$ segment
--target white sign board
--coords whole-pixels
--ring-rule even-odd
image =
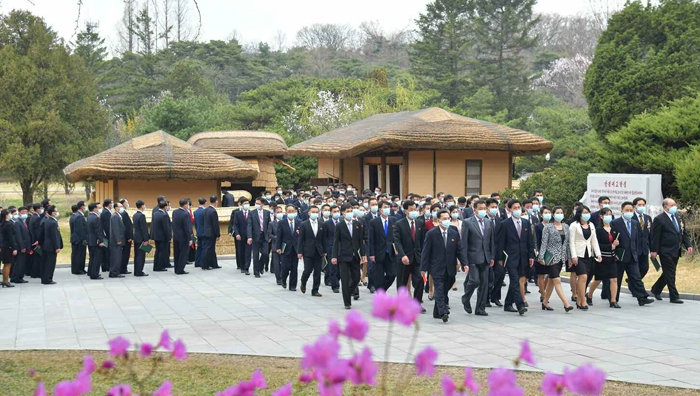
[[[645,198],[647,202],[647,214],[654,217],[663,211],[662,204],[663,198],[661,186],[661,175],[655,174],[589,174],[587,180],[587,190],[580,201],[594,211],[599,209],[598,198],[602,196],[607,196],[610,200],[610,206],[613,211],[614,216],[617,217],[621,215],[621,204],[626,201],[632,202],[635,198],[640,197]]]

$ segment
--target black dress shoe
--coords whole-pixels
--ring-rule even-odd
[[[617,302],[610,302],[610,308],[614,308],[619,309],[622,307],[620,306],[619,306]]]
[[[351,306],[350,305],[346,305],[344,308],[347,310],[350,310],[351,308]]]
[[[287,288],[287,284],[284,282],[282,282],[281,286],[286,289]]]
[[[524,307],[529,307],[529,306],[528,302],[525,302],[523,303]]]
[[[497,306],[498,307],[503,307],[503,305],[499,300],[495,300],[494,302],[493,300],[493,304]]]
[[[468,314],[472,314],[472,308],[470,304],[468,302],[465,306],[464,304],[464,309]]]
[[[583,310],[586,311],[588,310],[588,306],[583,306],[576,304],[577,309]]]
[[[572,306],[568,306],[570,307],[565,307],[565,312],[567,313],[573,310],[575,308]]]
[[[517,313],[519,311],[511,306],[513,305],[508,306],[504,307],[504,311],[507,312]]]
[[[52,285],[57,283],[53,281],[49,281],[51,282],[45,282],[47,283],[42,282],[42,285]]]
[[[684,301],[680,299],[676,299],[674,300],[670,300],[670,303],[675,304],[683,304],[684,302]]]
[[[586,299],[587,305],[592,306],[593,306],[593,302],[592,298],[591,298],[587,296],[586,295]]]
[[[77,274],[81,275],[85,275],[88,273],[85,271],[81,271]]]
[[[360,296],[359,294],[354,294],[356,295],[353,295],[354,300],[359,300]]]
[[[90,277],[91,280],[100,280],[105,279],[101,276],[96,276],[98,277]]]
[[[124,271],[126,272],[121,272],[121,274],[128,275],[128,274],[132,274],[132,272],[128,271]]]
[[[312,292],[312,296],[315,297],[322,297],[322,295],[320,293],[316,292]]]
[[[109,278],[124,278],[124,275],[119,274],[117,275],[109,275]]]
[[[143,273],[135,275],[137,277],[145,277],[150,275],[147,273]]]
[[[485,310],[477,310],[475,313],[476,316],[488,316],[488,313],[485,312]]]
[[[449,314],[445,314],[441,316],[443,317],[441,318],[444,323],[447,323],[449,319]]]
[[[290,286],[289,291],[294,292],[296,292],[296,288],[291,288]]]
[[[517,311],[521,317],[522,316],[529,310],[527,308],[523,307],[517,310],[519,311]]]
[[[11,282],[14,283],[20,284],[27,283],[29,282],[27,280],[19,280],[21,281]]]
[[[241,274],[242,273],[245,273],[246,272],[245,269],[240,269]]]
[[[554,309],[548,306],[543,303],[542,304],[542,310],[551,311],[555,310]]]
[[[485,303],[484,307],[487,308],[491,308],[494,306],[490,303],[488,302],[486,303]]]
[[[370,286],[369,289],[370,293],[373,294],[376,292],[376,288],[374,286]]]
[[[250,273],[247,269],[245,272],[245,275],[249,276],[250,274]]]
[[[181,272],[175,274],[177,275],[180,275],[189,274],[189,272],[185,271]]]
[[[306,293],[306,285],[302,284],[300,287],[301,292],[304,294]]]
[[[338,288],[334,288],[336,289],[332,289],[333,293],[339,293],[340,292]]]
[[[164,269],[153,269],[154,272],[165,272],[168,270]]]
[[[421,314],[425,314],[427,311],[424,307],[421,307]]]
[[[8,282],[7,283],[3,282],[1,283],[0,284],[2,287],[3,288],[12,288],[16,286]]]
[[[277,280],[276,284],[277,282],[277,285],[280,285],[281,287],[282,283],[280,280]]]
[[[644,297],[646,298],[638,299],[638,302],[639,306],[642,306],[650,304],[654,302],[654,300]]]
[[[205,267],[201,267],[202,270],[211,270],[211,268]]]
[[[215,266],[210,267],[213,269],[218,269],[222,268],[221,266],[217,265]]]
[[[662,301],[663,299],[660,294],[654,294],[654,298],[659,301]]]
[[[261,278],[261,275],[259,274],[255,274],[255,278]]]

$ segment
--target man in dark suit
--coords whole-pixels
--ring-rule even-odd
[[[35,212],[29,220],[30,236],[32,240],[32,250],[40,246],[40,238],[43,231],[41,222],[43,219],[42,213],[46,213],[42,204],[37,203],[33,205]],[[41,255],[35,253],[30,256],[31,266],[31,272],[27,273],[33,278],[41,278],[41,275],[43,259]]]
[[[651,232],[651,255],[652,259],[659,258],[662,269],[662,274],[652,287],[651,292],[657,300],[661,300],[661,293],[665,287],[668,287],[670,303],[683,304],[675,285],[677,264],[682,251],[685,249],[689,255],[693,255],[693,249],[683,219],[677,215],[677,207],[676,202],[672,199],[666,197],[663,201],[664,214],[657,215],[653,222]]]
[[[105,234],[102,227],[102,223],[100,217],[101,205],[98,203],[90,203],[88,206],[89,213],[87,221],[87,237],[89,254],[88,275],[92,280],[97,280],[102,279],[100,271],[104,257],[104,250],[106,250],[104,244]]]
[[[55,284],[53,277],[56,264],[57,256],[63,248],[63,241],[59,230],[57,218],[55,218],[59,215],[54,205],[51,205],[46,208],[46,214],[45,218],[42,248],[44,256],[44,267],[42,273],[42,279],[41,283],[44,285]]]
[[[595,212],[591,213],[590,222],[593,223],[596,228],[602,227],[602,220],[600,216],[600,209],[606,208],[610,208],[610,201],[609,197],[605,196],[600,196],[598,200],[599,209]]]
[[[217,212],[216,207],[218,200],[218,195],[212,195],[209,200],[209,204],[204,211],[204,231],[202,235],[205,241],[203,244],[204,248],[202,259],[202,269],[205,270],[218,269],[222,267],[218,265],[218,259],[216,253],[216,242],[220,240],[220,233],[218,212]]]
[[[251,258],[251,254],[252,246],[247,243],[248,238],[247,229],[247,223],[250,212],[249,200],[245,197],[239,198],[238,210],[232,211],[229,224],[229,234],[233,236],[236,242],[236,259],[237,269],[240,269],[241,273],[250,274],[249,269]]]
[[[120,213],[120,215],[124,224],[125,234],[126,239],[122,251],[122,256],[120,270],[120,274],[132,274],[128,269],[128,264],[129,260],[134,236],[133,225],[131,218],[127,211],[129,208],[129,202],[125,199],[121,199],[120,203],[124,211]]]
[[[156,200],[157,200],[156,205],[153,207],[152,212],[152,220],[155,215],[160,209],[160,203],[162,202],[166,202],[166,201],[165,197],[161,195],[162,196],[158,196]]]
[[[204,233],[204,216],[205,210],[207,206],[207,200],[201,196],[198,200],[199,207],[194,211],[194,224],[195,230],[197,237],[197,242],[196,240],[197,247],[195,255],[195,267],[201,267],[203,253],[204,251],[203,242],[201,238]]]
[[[502,285],[506,275],[506,270],[504,266],[493,264],[495,265],[489,268],[489,290],[488,294],[489,298],[485,305],[487,308],[492,306],[491,303],[499,307],[503,305],[500,301]],[[507,215],[502,217],[501,214],[499,204],[497,199],[493,198],[486,199],[486,202],[488,219],[493,223],[494,229],[494,239],[498,236],[499,229],[503,218],[507,218]],[[494,260],[497,256],[497,252],[494,250]]]
[[[167,271],[167,267],[169,263],[170,256],[170,245],[172,238],[172,228],[170,218],[165,210],[168,202],[162,201],[159,204],[159,210],[157,211],[152,219],[152,228],[151,226],[152,237],[156,244],[156,248],[153,271],[158,272]]]
[[[276,249],[278,254],[280,254],[282,263],[281,286],[287,288],[287,280],[289,277],[289,291],[296,291],[298,275],[298,244],[299,228],[301,223],[297,218],[297,207],[293,205],[287,205],[286,210],[287,214],[286,219],[278,225],[278,231]]]
[[[338,294],[340,291],[340,277],[339,270],[337,265],[329,265],[332,257],[333,244],[335,235],[335,229],[337,225],[341,221],[340,207],[333,205],[330,209],[330,218],[323,224],[324,232],[324,254],[328,268],[328,281],[333,292]]]
[[[641,231],[634,219],[634,215],[635,209],[631,202],[624,202],[621,207],[623,217],[613,220],[610,227],[619,235],[617,239],[620,242],[616,250],[622,254],[622,258],[617,261],[618,274],[617,279],[618,284],[617,301],[619,300],[620,289],[624,273],[627,272],[629,290],[632,295],[637,298],[640,306],[652,303],[654,301],[649,298],[639,273],[638,256],[642,249]]]
[[[235,206],[235,198],[233,194],[232,195],[230,191],[226,190],[223,195],[222,202],[222,207],[231,207]]]
[[[189,201],[185,198],[181,198],[179,202],[179,208],[172,212],[173,245],[175,274],[180,275],[189,273],[185,271],[189,250],[193,242],[192,233],[192,226],[189,211]]]
[[[341,287],[345,309],[351,309],[351,292],[355,300],[359,300],[360,262],[367,259],[366,229],[362,221],[357,220],[353,220],[353,208],[351,204],[347,203],[340,207],[344,217],[344,221],[339,222],[336,226],[334,234],[334,240],[331,257],[331,265],[338,265],[341,279]]]
[[[274,215],[270,221],[269,230],[270,243],[272,251],[271,253],[272,257],[272,267],[271,271],[275,276],[277,284],[281,286],[282,282],[281,276],[282,272],[281,265],[281,258],[276,250],[277,240],[279,232],[279,225],[284,219],[284,213],[281,206],[275,206],[274,211]]]
[[[481,316],[487,316],[485,308],[488,301],[489,269],[494,266],[495,243],[494,223],[487,218],[486,202],[480,201],[476,207],[476,216],[463,221],[461,234],[463,251],[466,251],[468,262],[461,262],[463,267],[468,266],[469,270],[464,282],[465,293],[462,298],[462,302],[467,313],[472,314],[470,301],[474,291],[478,288],[475,314]]]
[[[100,215],[100,219],[102,223],[102,227],[106,236],[105,237],[109,242],[110,234],[110,220],[113,213],[113,202],[111,198],[106,198],[103,202],[102,212]],[[104,259],[102,263],[102,272],[106,272],[110,270],[110,266],[111,260],[110,256],[112,250],[111,245],[103,252],[104,256]]]
[[[145,202],[139,199],[136,203],[137,211],[134,215],[133,219],[134,225],[134,233],[133,237],[134,243],[134,276],[140,277],[143,276],[148,276],[148,274],[143,272],[145,263],[146,253],[145,251],[141,250],[141,246],[149,244],[150,236],[145,214],[143,213],[145,209]]]
[[[468,260],[460,239],[459,231],[454,227],[450,226],[451,220],[449,211],[443,209],[438,212],[439,226],[432,229],[426,233],[423,249],[421,253],[421,264],[420,268],[423,278],[429,273],[432,277],[434,282],[435,298],[433,317],[447,322],[449,318],[449,302],[448,293],[455,279],[458,262],[466,263]],[[465,272],[470,272],[469,267],[464,267]]]
[[[303,259],[304,263],[304,268],[301,279],[301,292],[306,293],[306,283],[313,272],[312,296],[317,297],[321,297],[319,290],[324,257],[324,234],[323,223],[319,221],[319,208],[313,205],[309,210],[309,220],[302,222],[299,228],[298,247],[298,259]]]
[[[260,278],[265,266],[269,263],[268,247],[270,215],[269,211],[263,209],[263,205],[268,203],[261,198],[255,199],[255,210],[249,212],[246,226],[247,244],[252,247],[251,252],[254,270],[254,274],[256,278]],[[249,274],[249,269],[246,267],[246,273]]]
[[[633,200],[633,204],[635,208],[634,220],[637,221],[639,228],[641,232],[642,246],[638,256],[639,262],[640,276],[643,280],[649,270],[649,259],[651,240],[651,236],[652,218],[646,214],[646,199],[638,197]]]
[[[406,287],[410,278],[413,289],[413,296],[419,303],[423,300],[424,286],[423,278],[420,273],[421,255],[425,231],[425,225],[423,221],[418,219],[419,215],[415,202],[407,199],[403,204],[403,210],[406,215],[406,217],[394,223],[393,242],[397,252],[397,289],[401,287]],[[425,308],[422,308],[422,313],[426,312]]]
[[[508,207],[512,216],[502,222],[497,237],[497,252],[496,256],[500,265],[505,266],[509,279],[508,291],[504,306],[504,312],[517,312],[522,315],[527,312],[520,291],[521,279],[526,279],[529,270],[534,264],[534,248],[531,225],[528,220],[521,219],[522,210],[520,201],[516,200],[508,201]],[[512,308],[514,302],[517,309]]]
[[[31,246],[31,242],[29,230],[26,222],[28,210],[26,207],[20,207],[18,211],[19,213],[19,218],[15,221],[13,223],[17,245],[17,253],[14,264],[12,265],[11,282],[19,284],[28,282],[24,278],[26,271],[26,264]]]
[[[125,210],[121,203],[117,202],[115,205],[115,209],[110,219],[109,246],[110,254],[109,277],[112,278],[122,278],[125,277],[121,273],[122,258],[121,259],[126,241],[126,232],[122,218],[122,214]]]
[[[80,271],[77,270],[78,264],[77,264],[79,252],[80,251],[73,246],[74,232],[74,226],[75,216],[78,211],[77,203],[71,206],[71,214],[69,218],[69,231],[71,246],[71,274],[78,275]]]
[[[386,291],[390,288],[396,278],[396,254],[394,248],[394,226],[397,220],[390,215],[390,203],[386,201],[381,201],[378,205],[379,216],[369,222],[369,261],[374,263],[374,271],[370,271],[370,276],[374,277],[373,283],[378,289],[382,289]]]
[[[506,219],[507,217],[507,212],[505,208],[501,206],[500,207],[501,198],[500,194],[497,192],[495,192],[491,194],[490,198],[494,200],[495,200],[497,209],[498,209],[498,213],[497,217],[501,219]],[[487,201],[488,202],[488,198]],[[488,203],[487,204],[488,207]]]
[[[85,267],[87,243],[87,220],[85,216],[86,205],[83,200],[77,203],[77,209],[70,219],[71,231],[71,245],[72,249],[71,254],[71,274],[82,275],[86,274]]]

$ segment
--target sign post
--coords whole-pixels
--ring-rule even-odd
[[[580,201],[590,208],[592,212],[598,210],[598,198],[602,196],[607,196],[610,200],[610,206],[615,217],[621,216],[621,204],[626,201],[632,202],[637,197],[641,197],[647,200],[647,214],[654,217],[663,211],[662,205],[663,197],[661,187],[661,175],[655,174],[589,174],[587,180],[587,191]]]

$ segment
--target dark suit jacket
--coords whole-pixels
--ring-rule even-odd
[[[58,226],[58,222],[54,219],[47,216],[44,222],[44,241],[42,245],[42,250],[54,253],[54,250],[63,249],[63,242]]]
[[[280,221],[279,221],[275,218],[270,217],[272,218],[269,224],[269,242],[272,244],[269,246],[276,246],[277,236],[278,232],[278,228]],[[275,250],[274,247],[273,250]]]
[[[497,261],[505,261],[504,250],[508,257],[506,265],[509,263],[516,263],[522,266],[529,265],[528,259],[535,259],[534,252],[533,231],[529,221],[521,219],[522,234],[518,237],[516,226],[512,217],[501,222],[500,228],[496,237],[497,243],[496,253]]]
[[[201,206],[200,206],[193,212],[194,216],[195,222],[194,221],[195,230],[198,236],[202,236],[204,233],[204,220],[205,208]]]
[[[595,228],[597,229],[602,227],[602,223],[603,221],[601,215],[600,217],[600,212],[599,210],[592,213],[591,214],[590,222],[594,224]],[[614,215],[612,219],[615,219]]]
[[[317,220],[317,232],[315,236],[311,225],[311,220],[307,220],[302,222],[299,228],[298,247],[298,254],[301,254],[307,257],[311,257],[316,254],[322,257],[324,256],[324,223]]]
[[[70,219],[72,227],[71,236],[71,243],[76,244],[81,244],[85,241],[87,241],[87,222],[85,217],[81,212],[76,212]]]
[[[676,231],[675,225],[666,213],[660,213],[653,221],[651,232],[651,243],[650,247],[651,251],[663,255],[669,255],[675,258],[680,257],[681,249],[690,247],[691,243],[683,220],[676,214],[676,219],[681,231]]]
[[[634,221],[636,221],[636,225],[641,231],[642,245],[642,249],[640,254],[644,255],[648,255],[650,253],[651,237],[651,232],[653,220],[649,215],[643,213],[644,219],[644,228],[641,227],[641,223],[639,221],[639,214],[635,212]]]
[[[278,232],[275,250],[281,249],[283,243],[286,244],[284,251],[282,251],[281,255],[298,254],[299,229],[302,222],[298,218],[294,220],[294,229],[290,229],[289,220],[285,217],[278,225]]]
[[[41,230],[40,223],[42,218],[36,213],[30,217],[29,222],[30,236],[33,244],[39,241]]]
[[[380,216],[370,221],[368,236],[369,244],[369,256],[374,256],[377,262],[384,261],[387,255],[393,260],[396,256],[393,245],[394,241],[394,227],[396,220],[394,217],[388,216],[387,220],[388,224],[388,233],[385,237],[384,230],[384,219]]]
[[[105,234],[102,227],[102,223],[100,217],[95,213],[89,213],[87,222],[88,234],[88,246],[97,246],[102,243],[104,238],[105,238]]]
[[[102,227],[108,239],[110,236],[110,220],[112,215],[113,214],[109,211],[105,207],[100,215],[100,219],[102,223]]]
[[[341,220],[335,228],[332,254],[332,258],[337,259],[338,263],[343,262],[360,261],[362,256],[367,256],[367,244],[366,229],[363,222],[356,220],[352,221],[353,232],[351,236],[346,220]]]
[[[17,248],[18,250],[27,249],[31,249],[31,243],[29,231],[28,226],[22,220],[18,220],[13,223],[15,234],[15,238],[18,246]]]
[[[172,240],[172,227],[170,218],[166,212],[162,210],[158,210],[155,214],[152,220],[152,225],[151,229],[152,235],[153,240],[157,242],[164,242]]]
[[[335,234],[335,224],[332,218],[324,223],[324,253],[328,255],[329,257],[332,256],[332,252]],[[343,220],[337,219],[338,223]]]
[[[231,207],[235,206],[235,198],[230,192],[226,192],[223,196],[222,201],[222,207]]]
[[[493,222],[487,218],[483,220],[484,228],[484,232],[482,236],[481,227],[477,217],[472,217],[463,221],[461,234],[462,242],[462,247],[468,258],[468,262],[461,262],[462,266],[470,265],[469,266],[485,264],[489,264],[495,256],[496,246],[495,242],[496,238],[494,230],[495,226]]]
[[[126,210],[125,210],[123,214],[119,214],[121,215],[125,230],[125,236],[127,241],[135,239],[134,238],[134,233],[132,220],[130,216]]]
[[[123,246],[126,242],[126,232],[123,221],[119,213],[115,212],[110,219],[109,247],[120,245]]]
[[[619,242],[618,248],[624,249],[625,253],[621,261],[623,263],[638,262],[638,256],[642,250],[641,232],[638,226],[638,224],[631,220],[632,226],[631,225],[632,235],[628,234],[626,223],[624,219],[620,217],[612,221],[611,226],[612,230],[619,234],[618,240]]]
[[[436,227],[427,232],[421,255],[421,263],[420,270],[424,272],[428,272],[435,277],[444,276],[445,271],[451,278],[456,276],[457,259],[463,263],[467,263],[468,259],[462,245],[459,233],[456,227],[450,226],[447,230],[447,244],[442,235],[442,228]]]
[[[407,256],[411,264],[416,264],[420,265],[422,248],[425,237],[425,223],[419,219],[415,220],[414,228],[415,232],[415,240],[413,240],[410,228],[410,219],[404,218],[395,223],[393,235],[394,240],[393,241],[397,251],[397,256],[400,260],[405,256]]]
[[[143,242],[147,242],[151,239],[149,233],[148,226],[146,221],[146,217],[141,211],[137,211],[134,216],[133,221],[135,230],[133,239],[136,244],[142,244]]]
[[[472,207],[467,207],[464,212],[465,216],[464,219],[467,219],[474,216],[474,211]]]
[[[4,223],[0,229],[0,234],[2,238],[3,244],[3,248],[9,250],[9,251],[18,250],[18,245],[14,227],[12,222],[10,221]]]
[[[262,209],[259,211],[257,210],[249,211],[249,214],[246,226],[246,233],[248,237],[253,239],[253,242],[259,243],[265,241],[269,240],[269,231],[270,213],[266,210]],[[264,239],[261,241],[260,238],[261,233],[260,224],[260,216],[261,211],[263,218],[263,229],[262,231]]]
[[[229,233],[234,236],[241,235],[241,240],[245,241],[248,237],[247,230],[247,219],[244,213],[243,209],[239,209],[232,212],[230,221],[229,226]],[[252,211],[248,209],[247,214],[248,219]]]
[[[185,243],[189,244],[192,240],[192,226],[190,214],[186,209],[179,208],[174,210],[172,216],[172,220],[173,240],[181,243]]]
[[[210,206],[205,209],[204,214],[204,229],[203,236],[207,238],[220,238],[220,233],[218,213],[215,207]]]

